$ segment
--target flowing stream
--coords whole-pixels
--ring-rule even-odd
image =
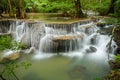
[[[29,69],[26,70],[22,68],[18,68],[16,71],[17,76],[19,76],[20,80],[94,80],[98,78],[103,78],[109,71],[110,70],[108,62],[108,56],[107,49],[106,45],[109,43],[110,39],[110,35],[103,35],[97,32],[100,29],[93,22],[89,21],[85,21],[68,24],[54,24],[39,22],[38,21],[34,22],[15,21],[10,24],[8,32],[12,34],[15,40],[24,44],[25,44],[30,47],[34,47],[35,51],[34,53],[30,54],[25,54],[20,58],[20,62],[24,61],[28,61],[32,63],[32,64]],[[115,43],[113,41],[112,46],[111,53],[114,53],[115,49],[114,48]],[[0,30],[1,30],[2,33],[2,27]]]

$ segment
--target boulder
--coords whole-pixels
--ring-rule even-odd
[[[94,35],[90,40],[90,44],[91,44],[95,45],[97,42],[97,35]]]
[[[87,49],[86,48],[86,53],[92,53],[97,51],[97,49],[95,47],[91,46]]]
[[[3,63],[15,60],[19,58],[20,57],[20,53],[11,51],[8,52],[3,54],[3,55],[0,60],[0,63]]]

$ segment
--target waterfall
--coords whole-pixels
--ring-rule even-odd
[[[106,46],[110,39],[110,36],[108,35],[103,35],[97,32],[99,29],[93,22],[89,21],[84,21],[72,23],[67,24],[51,23],[47,23],[36,21],[30,22],[32,21],[22,21],[18,20],[20,21],[6,21],[9,23],[5,24],[5,22],[1,22],[0,25],[0,33],[7,32],[12,33],[13,36],[15,40],[30,47],[33,47],[38,50],[42,52],[46,52],[50,53],[56,52],[54,53],[64,52],[68,52],[73,51],[80,50],[80,52],[85,53],[95,53],[99,51],[99,52],[101,51],[105,52],[107,50],[106,47]],[[113,44],[112,48],[114,48],[113,46],[116,44]],[[114,49],[112,49],[112,52],[114,52]],[[6,26],[8,28],[3,28]]]
[[[7,20],[3,20],[3,22],[1,19],[0,24],[0,33],[7,33],[9,29],[11,21]]]
[[[30,22],[19,21],[14,24],[16,25],[12,24],[11,24],[9,32],[12,33],[14,33],[14,39],[17,41],[22,43],[23,44],[27,45],[28,46],[35,47],[37,50],[39,47],[41,37],[44,35],[44,24],[43,24],[40,22],[32,22],[34,23]]]

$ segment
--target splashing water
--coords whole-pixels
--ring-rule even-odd
[[[39,51],[37,52],[44,53],[56,53],[70,55],[75,55],[77,50],[78,53],[79,51],[78,56],[80,52],[82,54],[93,53],[95,53],[92,55],[102,55],[100,56],[107,54],[107,50],[106,46],[110,40],[110,36],[108,35],[102,35],[99,33],[96,32],[100,29],[92,22],[88,21],[85,22],[78,23],[66,24],[45,24],[41,22],[32,22],[34,23],[26,22],[16,22],[16,24],[11,26],[10,27],[10,31],[15,33],[15,37],[14,35],[15,40],[16,40],[29,46],[34,47]],[[114,49],[112,49],[113,51],[111,52],[114,52]],[[73,54],[70,53],[74,52],[73,53]],[[98,53],[100,54],[97,54]]]

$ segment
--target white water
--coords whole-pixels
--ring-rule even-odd
[[[82,55],[90,53],[91,55],[90,54],[91,58],[93,55],[95,58],[99,58],[104,56],[107,55],[107,48],[106,46],[110,40],[110,36],[106,35],[102,35],[96,32],[100,29],[94,24],[95,23],[89,22],[84,24],[82,23],[77,23],[72,25],[54,24],[49,25],[45,26],[45,24],[40,22],[29,23],[27,22],[16,22],[16,25],[15,22],[13,26],[13,23],[10,28],[10,32],[15,33],[14,36],[15,40],[25,44],[29,46],[34,47],[38,50],[37,55],[39,55],[38,58],[40,55],[43,56],[39,58],[45,57],[48,57],[48,55],[52,55],[50,54],[45,54],[46,53],[53,52],[58,53],[63,55],[72,56],[82,56]],[[112,49],[112,53],[114,53],[114,49]],[[35,57],[36,59],[36,54]],[[114,43],[113,45],[115,45]],[[113,46],[112,48],[114,48]],[[44,54],[42,54],[43,52]],[[61,45],[63,46],[60,46]]]

